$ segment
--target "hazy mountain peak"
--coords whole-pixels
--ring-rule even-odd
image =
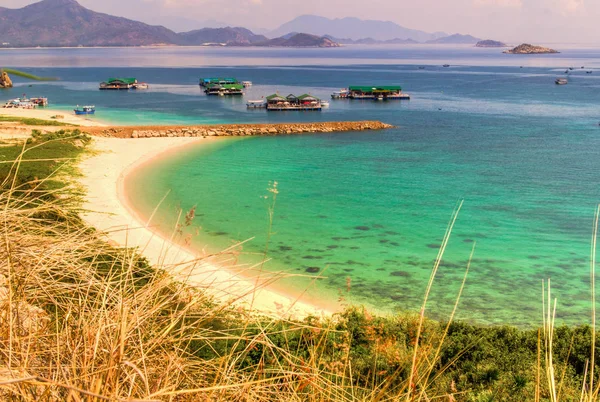
[[[286,23],[268,34],[272,37],[280,37],[291,32],[305,32],[311,34],[322,36],[327,34],[341,38],[358,39],[370,37],[376,40],[389,40],[397,38],[406,39],[411,39],[416,41],[423,42],[436,39],[440,37],[447,36],[445,33],[429,33],[417,30],[409,29],[390,21],[364,20],[354,17],[349,17],[333,19],[314,15],[302,15]]]

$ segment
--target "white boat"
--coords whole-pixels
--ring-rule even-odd
[[[348,93],[349,93],[348,89],[342,89],[339,91],[333,92],[331,96],[332,99],[347,99],[348,97]]]
[[[568,82],[569,81],[565,78],[557,78],[555,81],[556,84],[559,85],[566,85]]]
[[[244,88],[247,88],[252,86],[252,82],[250,81],[243,81],[242,84]]]
[[[246,104],[247,108],[252,109],[259,109],[266,108],[266,104],[264,100],[248,100]]]
[[[146,83],[137,83],[133,85],[131,89],[137,89],[135,90],[144,89],[148,89],[149,87],[150,86]]]
[[[324,108],[328,108],[330,105],[328,101],[323,101],[322,99],[321,104],[321,106]]]

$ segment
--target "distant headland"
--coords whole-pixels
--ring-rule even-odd
[[[492,48],[508,47],[508,45],[500,41],[491,40],[487,39],[489,40],[482,40],[476,43],[475,47]]]
[[[510,50],[506,50],[502,53],[513,54],[549,54],[560,53],[553,49],[540,46],[536,46],[529,44],[524,43]]]

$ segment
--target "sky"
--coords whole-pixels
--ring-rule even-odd
[[[305,14],[312,14],[332,18],[355,17],[366,19],[393,21],[405,27],[429,32],[442,31],[450,33],[472,34],[477,37],[511,42],[562,43],[597,43],[600,39],[600,0],[368,0],[264,0],[77,0],[84,6],[93,10],[156,24],[167,20],[172,24],[179,18],[183,22],[212,20],[223,21],[234,26],[242,26],[252,29],[274,29],[297,16]],[[18,8],[35,2],[35,0],[0,0],[0,7]]]

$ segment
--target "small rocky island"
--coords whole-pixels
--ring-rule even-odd
[[[477,47],[488,48],[493,48],[508,47],[508,45],[502,42],[493,40],[484,40],[477,42],[475,46]]]
[[[513,54],[549,54],[560,53],[553,49],[540,46],[536,46],[529,44],[522,44],[510,50],[505,51],[502,53]]]
[[[12,88],[13,86],[13,84],[8,74],[4,71],[0,71],[0,88]]]

